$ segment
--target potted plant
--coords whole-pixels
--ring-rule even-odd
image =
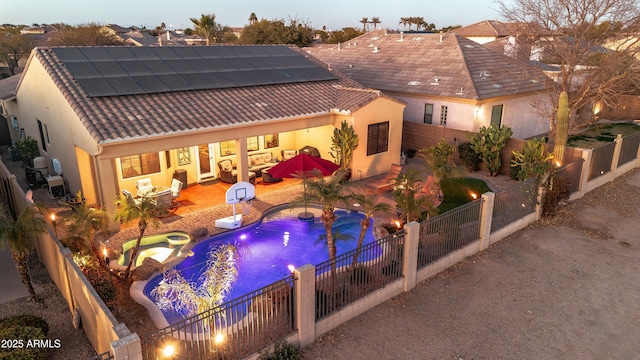
[[[359,144],[359,138],[350,124],[348,124],[346,120],[343,120],[340,128],[336,128],[331,139],[331,149],[330,154],[344,172],[344,180],[350,180],[352,171],[351,166],[353,158],[353,153]]]
[[[34,158],[40,155],[37,141],[29,136],[25,138],[17,141],[15,145],[16,149],[18,152],[22,160],[24,165],[27,166],[32,167]]]
[[[11,144],[8,148],[8,151],[10,155],[11,161],[14,162],[21,160],[20,154],[19,153],[15,145],[15,143],[13,140]]]

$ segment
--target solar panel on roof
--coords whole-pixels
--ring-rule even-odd
[[[111,55],[106,51],[105,52],[105,48],[99,47],[87,47],[82,51],[84,55],[88,60],[93,61],[112,61],[113,59]]]
[[[152,93],[204,89],[216,89],[337,79],[335,75],[287,46],[209,46],[207,47],[167,47],[163,48],[123,47],[111,47],[53,48],[54,53],[89,96],[107,96]]]

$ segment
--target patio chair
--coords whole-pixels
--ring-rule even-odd
[[[183,186],[183,182],[179,180],[174,178],[173,180],[172,178],[171,188],[170,188],[172,196],[172,207],[179,206],[181,206],[179,202],[174,200],[180,197],[180,193]]]
[[[124,190],[123,188],[122,193],[125,197],[126,198],[128,203],[132,205],[136,205],[140,203],[140,200],[138,200],[134,198],[132,193],[125,189]]]
[[[156,206],[165,208],[166,209],[170,208],[172,204],[172,191],[169,187],[169,189],[164,190],[157,193],[157,195],[155,199]]]
[[[153,191],[154,187],[150,178],[144,178],[142,179],[136,180],[136,187],[138,195],[142,196],[144,193]]]
[[[416,197],[425,197],[429,198],[434,202],[437,200],[442,202],[442,193],[439,187],[435,182],[435,179],[433,175],[429,175],[423,186],[420,191],[415,194]]]
[[[296,156],[297,155],[297,151],[293,149],[283,149],[282,151],[281,149],[282,160],[284,161],[292,158]]]
[[[392,164],[389,171],[384,178],[369,184],[367,186],[376,190],[376,192],[383,191],[391,191],[392,188],[397,178],[400,174],[403,166],[396,164]]]

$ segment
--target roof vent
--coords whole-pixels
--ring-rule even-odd
[[[485,70],[480,73],[479,74],[480,77],[488,77],[491,75],[488,73],[489,72]]]
[[[439,85],[440,78],[436,77],[432,80],[434,81],[429,84],[433,85]]]
[[[375,45],[372,52],[374,53],[378,53],[379,52],[379,48],[376,46]]]
[[[407,85],[412,86],[416,86],[420,84],[420,82],[418,81],[409,81],[407,84]]]
[[[464,89],[462,86],[459,91],[454,94],[461,96],[464,95]]]

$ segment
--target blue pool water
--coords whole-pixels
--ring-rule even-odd
[[[193,247],[194,256],[187,258],[175,267],[185,279],[196,283],[206,263],[208,252],[222,243],[236,243],[240,251],[240,259],[238,269],[238,279],[227,299],[234,299],[271,284],[290,275],[287,265],[301,266],[307,264],[317,265],[329,259],[325,240],[318,241],[319,237],[325,234],[325,229],[319,217],[319,210],[315,209],[316,215],[313,222],[300,221],[297,217],[299,211],[287,209],[271,214],[258,223],[244,228],[222,233],[200,243]],[[351,235],[351,240],[337,242],[337,254],[340,255],[355,249],[360,230],[360,223],[364,216],[360,213],[336,210],[337,219],[333,227],[334,232]],[[162,275],[157,275],[149,281],[143,291],[152,301],[156,301],[150,293],[162,279]],[[163,310],[166,319],[171,324],[184,319],[181,315],[169,310]],[[370,227],[362,244],[368,244],[375,240]]]

